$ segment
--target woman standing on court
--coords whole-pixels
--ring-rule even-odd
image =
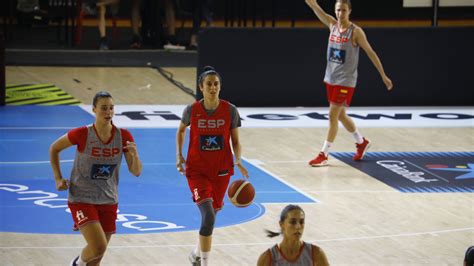
[[[278,266],[290,265],[299,266],[315,265],[313,266],[325,266],[329,265],[327,258],[323,250],[319,247],[313,244],[308,243],[301,240],[305,225],[305,214],[302,208],[296,205],[287,205],[282,211],[280,215],[280,219],[279,223],[280,227],[280,232],[278,233],[266,230],[268,237],[274,237],[279,235],[283,235],[283,239],[280,243],[275,245],[261,254],[256,265],[261,266],[273,265]]]
[[[141,174],[142,164],[139,158],[136,145],[132,136],[128,130],[117,128],[112,122],[114,107],[112,96],[107,92],[97,92],[93,100],[93,111],[96,116],[94,124],[73,129],[56,140],[50,147],[50,160],[56,183],[57,190],[64,190],[69,189],[68,204],[75,224],[85,239],[87,244],[83,249],[81,254],[72,261],[70,265],[99,265],[112,235],[116,230],[115,222],[117,217],[119,173],[123,154],[124,155],[130,172],[137,177]],[[77,148],[70,180],[64,179],[60,169],[59,156],[60,152],[75,144]]]
[[[239,113],[235,106],[228,102],[219,98],[221,86],[221,76],[211,67],[206,67],[198,80],[199,88],[203,95],[203,99],[187,106],[183,112],[182,118],[176,135],[176,162],[177,170],[186,176],[193,200],[197,205],[201,214],[201,223],[198,243],[195,249],[189,256],[190,262],[194,265],[208,266],[212,242],[212,234],[217,213],[223,206],[223,199],[231,177],[234,173],[234,163],[238,167],[243,176],[248,177],[248,172],[241,162],[241,147],[239,139],[238,129],[241,125]],[[185,161],[182,152],[186,130],[190,125],[190,132],[188,152]],[[235,162],[233,161],[232,150],[235,156]]]
[[[356,152],[353,158],[355,161],[362,160],[366,152],[370,145],[370,141],[363,137],[357,129],[353,121],[346,113],[346,108],[350,105],[357,81],[357,71],[359,56],[359,46],[364,50],[378,71],[388,90],[393,88],[392,82],[385,73],[381,61],[370,45],[363,30],[349,20],[349,16],[352,10],[350,0],[336,0],[335,8],[335,12],[337,19],[326,13],[318,4],[316,0],[306,0],[306,2],[311,8],[322,23],[329,27],[330,33],[327,54],[327,65],[324,80],[326,84],[327,98],[330,104],[329,115],[329,127],[326,140],[320,152],[315,159],[308,162],[312,166],[324,166],[328,164],[328,153],[336,137],[338,129],[339,120],[343,125],[353,136],[356,142]]]

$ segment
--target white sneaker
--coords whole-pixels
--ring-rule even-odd
[[[191,264],[191,265],[196,266],[200,266],[201,264],[201,258],[194,253],[194,251],[193,251],[189,254],[188,258]]]
[[[184,50],[187,48],[184,46],[178,45],[174,45],[169,43],[167,44],[166,44],[162,47],[166,50]]]
[[[71,266],[77,266],[77,262],[79,258],[79,256],[78,256],[74,258],[70,263]]]

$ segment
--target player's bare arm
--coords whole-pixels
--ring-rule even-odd
[[[270,259],[270,255],[268,249],[266,252],[262,253],[259,257],[259,258],[257,262],[257,266],[266,266],[271,264]]]
[[[53,171],[56,184],[56,189],[60,191],[68,189],[68,187],[67,180],[63,178],[61,173],[60,166],[60,162],[59,153],[63,150],[73,145],[69,140],[67,134],[65,134],[55,141],[50,147],[50,160]]]
[[[134,142],[127,141],[126,143],[125,150],[127,150],[127,152],[125,152],[125,156],[127,164],[129,170],[133,175],[138,176],[141,174],[142,168],[142,164],[140,159],[139,158],[136,143]]]
[[[316,0],[305,0],[306,4],[311,8],[321,22],[330,28],[333,25],[337,23],[337,20],[332,16],[326,13],[319,5]]]
[[[244,177],[249,178],[248,170],[242,165],[241,160],[241,148],[238,131],[238,128],[235,128],[231,130],[231,137],[232,147],[234,154],[236,160],[235,163],[240,171]]]
[[[363,32],[362,28],[356,26],[355,30],[354,31],[354,40],[355,44],[360,46],[366,53],[369,58],[372,62],[378,71],[382,79],[388,90],[392,90],[393,86],[392,82],[385,73],[384,69],[381,62],[379,58],[369,43],[366,36],[364,30]]]
[[[185,160],[182,154],[182,148],[183,148],[186,131],[186,125],[181,122],[178,129],[176,137],[176,165],[178,172],[179,172],[184,175],[185,171],[184,167],[185,161]]]

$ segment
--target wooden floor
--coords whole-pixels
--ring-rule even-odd
[[[320,204],[306,204],[302,206],[306,213],[306,228],[303,238],[324,248],[331,265],[461,265],[466,248],[474,243],[474,193],[401,193],[365,174],[331,157],[331,167],[311,168],[306,163],[319,150],[326,133],[326,128],[285,128],[281,129],[253,128],[240,129],[244,158],[261,160],[264,168],[294,186],[320,200]],[[117,104],[187,104],[193,102],[193,98],[171,85],[153,70],[124,68],[87,68],[7,67],[6,77],[7,84],[24,83],[53,83],[88,105],[97,89],[110,90]],[[114,235],[102,265],[187,265],[187,255],[196,242],[197,231],[174,233],[133,235]],[[265,205],[267,210],[264,216],[247,223],[215,230],[211,260],[212,265],[255,265],[259,254],[278,240],[265,238],[263,228],[277,230],[279,213],[285,204]],[[372,151],[472,151],[474,147],[474,128],[360,128],[361,132],[373,141]],[[67,265],[70,259],[77,255],[84,243],[81,236],[0,233],[0,265]],[[191,88],[195,87],[195,68],[169,68],[176,78]],[[333,151],[354,151],[354,145],[351,136],[341,129]],[[81,83],[74,82],[73,78],[79,79]]]

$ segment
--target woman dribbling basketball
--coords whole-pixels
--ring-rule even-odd
[[[177,170],[186,176],[190,190],[201,214],[201,226],[199,232],[199,239],[197,247],[188,257],[193,265],[208,266],[212,240],[212,234],[216,217],[216,212],[222,208],[225,194],[230,178],[233,174],[234,164],[238,166],[241,173],[248,178],[248,172],[241,163],[241,147],[239,139],[238,129],[241,125],[239,114],[235,106],[226,101],[219,99],[219,94],[221,87],[221,77],[212,67],[206,67],[198,80],[199,88],[203,95],[203,99],[187,106],[184,111],[177,133],[176,140],[177,155],[176,162]],[[190,126],[190,137],[187,159],[185,162],[182,151],[187,126]],[[235,156],[235,162],[233,161],[232,150]],[[182,168],[184,163],[186,167]]]

